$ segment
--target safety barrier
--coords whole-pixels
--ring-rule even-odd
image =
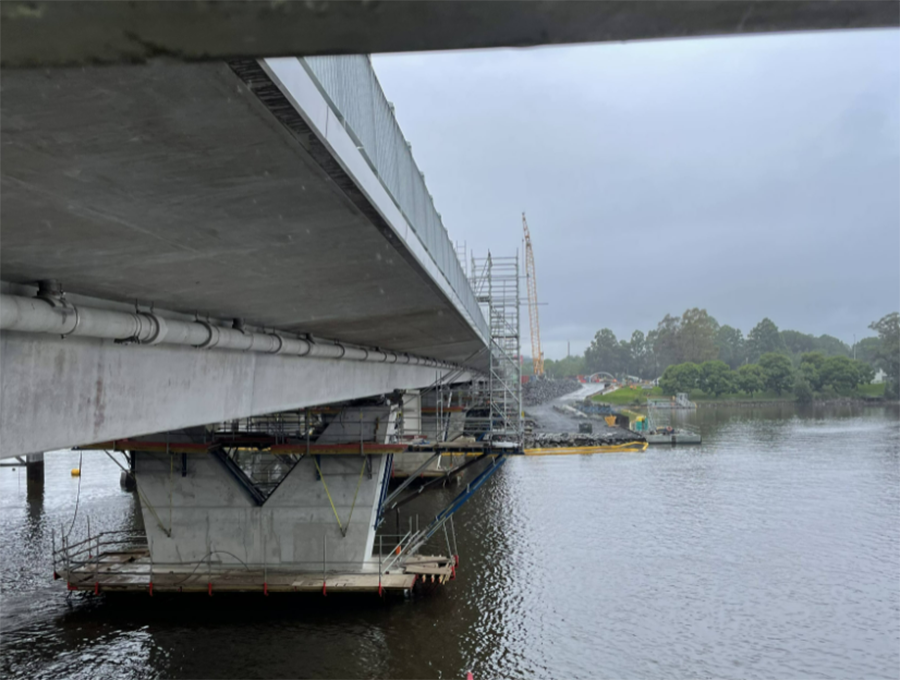
[[[393,106],[386,98],[368,56],[356,55],[309,57],[301,59],[340,118],[345,128],[357,142],[358,148],[419,238],[484,337],[489,337],[488,326],[443,223],[412,154],[411,146],[405,138],[394,115]]]

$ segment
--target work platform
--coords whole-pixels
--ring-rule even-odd
[[[381,594],[388,592],[408,594],[418,586],[437,587],[455,578],[457,558],[436,555],[374,554],[362,572],[351,572],[273,568],[262,565],[241,565],[198,562],[194,565],[153,563],[147,547],[117,547],[121,540],[113,531],[54,551],[54,577],[66,580],[68,590],[95,593],[198,593],[261,593],[265,595],[272,593],[370,593]],[[92,552],[98,544],[102,548],[100,553]]]

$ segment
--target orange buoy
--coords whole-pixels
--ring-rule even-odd
[[[82,471],[78,468],[73,468],[71,471],[71,476],[76,477],[80,476]]]

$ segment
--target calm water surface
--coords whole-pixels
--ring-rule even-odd
[[[71,522],[78,482],[68,471],[78,464],[78,453],[48,454],[44,497],[28,500],[23,469],[0,468],[0,536],[2,593],[0,674],[6,678],[174,677],[179,678],[361,677],[458,678],[471,668],[477,677],[630,678],[897,678],[900,674],[900,415],[896,408],[852,408],[800,411],[790,407],[701,411],[688,417],[704,434],[703,447],[650,450],[644,454],[512,459],[461,512],[456,525],[461,555],[460,577],[435,595],[383,605],[374,598],[140,597],[123,600],[71,597],[49,578],[50,528]],[[101,453],[85,453],[77,533],[88,514],[94,529],[128,528],[138,522],[134,497],[118,488],[118,469]],[[424,498],[417,511],[428,514],[450,500],[450,489]]]

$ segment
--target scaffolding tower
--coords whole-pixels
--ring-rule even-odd
[[[470,281],[477,300],[489,322],[490,338],[489,370],[487,378],[476,383],[474,389],[474,401],[482,403],[484,416],[483,428],[492,443],[511,442],[521,447],[523,439],[523,424],[521,400],[521,375],[519,265],[518,255],[511,257],[493,257],[489,252],[486,258],[471,257]]]

